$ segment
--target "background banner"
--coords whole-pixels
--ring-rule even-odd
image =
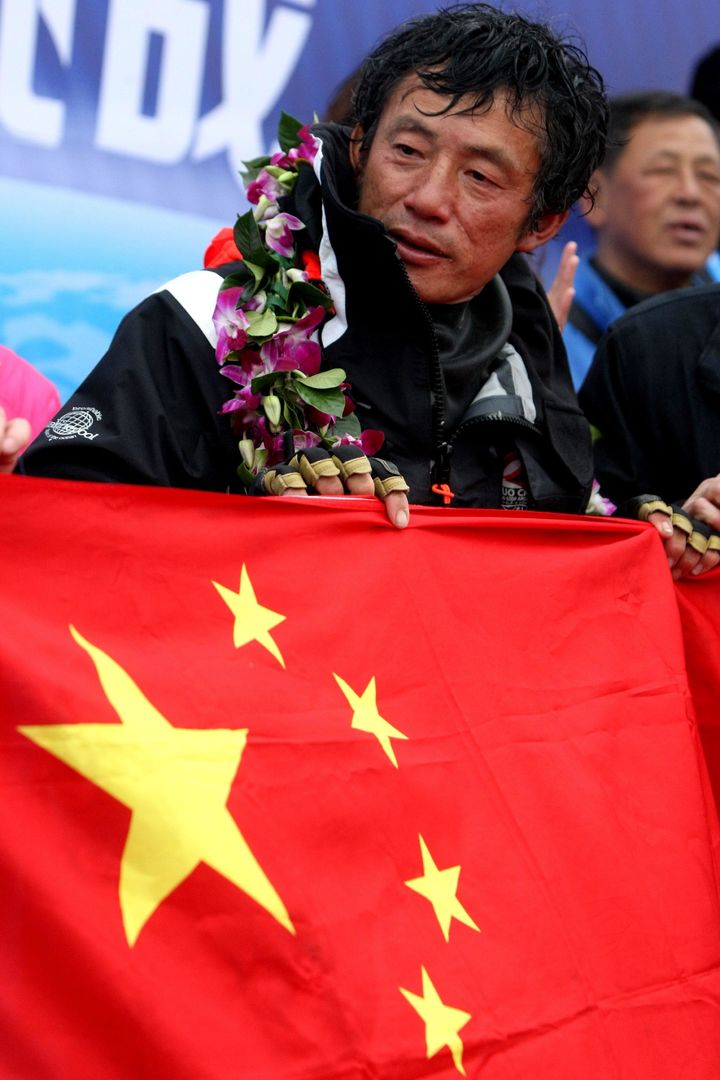
[[[635,522],[417,507],[405,532],[393,531],[376,501],[264,499],[4,477],[0,653],[0,922],[4,933],[0,1009],[0,1073],[42,1080],[76,1077],[220,1080],[240,1073],[260,1080],[458,1077],[611,1080],[716,1080],[720,1048],[720,931],[716,818],[697,737],[674,586],[656,533]],[[714,597],[703,616],[706,645],[718,639],[717,573],[685,590],[683,600]]]
[[[241,161],[267,151],[273,142],[281,107],[304,120],[323,112],[333,92],[384,32],[406,17],[435,9],[432,0],[210,0],[0,0],[0,341],[31,360],[56,382],[64,399],[100,357],[122,315],[139,299],[178,273],[201,266],[204,247],[220,225],[231,224],[245,204],[237,173]],[[593,62],[603,71],[613,92],[652,85],[685,90],[692,64],[720,35],[716,7],[706,0],[659,6],[651,0],[608,0],[601,6],[588,0],[517,5],[585,39]]]

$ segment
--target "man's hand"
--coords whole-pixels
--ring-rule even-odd
[[[703,481],[683,504],[683,509],[696,518],[720,533],[720,474]]]
[[[684,576],[697,576],[715,568],[720,562],[720,474],[703,481],[682,505],[682,514],[676,511],[668,514],[673,508],[665,507],[647,514],[647,520],[656,527],[661,537],[674,580]]]
[[[346,495],[367,496],[376,495],[384,501],[388,521],[396,528],[403,529],[409,522],[408,486],[395,467],[381,459],[368,457],[356,446],[337,447],[330,453],[321,449],[305,450],[294,456],[288,465],[268,469],[257,478],[258,493],[295,497],[305,497],[312,491],[319,495],[334,497]]]
[[[562,331],[565,327],[575,293],[574,284],[575,275],[580,261],[577,252],[577,245],[573,240],[565,244],[554,281],[547,292],[548,299],[558,324]]]
[[[4,409],[0,406],[0,473],[12,473],[21,452],[31,440],[31,429],[29,421],[23,418],[16,418],[8,419]]]

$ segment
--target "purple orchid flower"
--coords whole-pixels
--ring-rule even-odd
[[[264,308],[267,301],[267,295],[265,291],[261,290],[244,302],[243,309],[246,311],[262,310]]]
[[[306,417],[319,426],[325,426],[331,423],[335,423],[338,417],[336,415],[323,412],[310,405],[305,405]],[[344,418],[356,411],[356,406],[349,396],[345,393],[344,400],[344,406],[340,415]],[[351,384],[347,382],[342,382],[337,389],[345,391],[350,389]]]
[[[300,159],[312,164],[318,152],[320,145],[319,141],[310,131],[309,125],[304,125],[298,130],[299,145],[289,150],[287,156],[290,162],[296,163]]]
[[[276,464],[284,460],[287,452],[286,445],[286,437],[282,434],[275,434],[270,431],[265,417],[260,416],[252,427],[252,436],[257,446],[259,442],[268,453],[267,464],[271,465]],[[318,434],[300,429],[293,429],[292,434],[293,453],[305,449],[312,448],[320,444],[321,440]]]
[[[285,458],[285,441],[283,435],[270,432],[265,416],[258,416],[249,432],[256,446],[259,444],[268,452],[267,465],[280,463]]]
[[[220,291],[213,316],[213,324],[218,334],[218,339],[216,349],[216,358],[219,365],[223,362],[228,353],[237,351],[243,348],[247,341],[247,335],[246,331],[250,324],[243,311],[236,306],[243,290],[239,288],[231,288]]]
[[[275,202],[284,193],[284,189],[277,179],[267,172],[266,169],[262,169],[259,173],[257,177],[248,184],[246,190],[246,195],[249,202],[256,205],[260,202],[260,198],[264,196],[271,202]]]
[[[245,423],[249,422],[255,414],[262,400],[261,395],[253,393],[250,384],[251,377],[240,366],[228,365],[220,372],[232,381],[240,384],[241,388],[237,390],[232,398],[224,403],[219,414],[243,412],[243,416],[239,418]]]
[[[293,247],[292,232],[304,228],[304,224],[296,216],[282,212],[268,219],[266,223],[266,241],[269,247],[282,256],[290,258],[293,253]]]
[[[242,412],[245,417],[245,421],[251,419],[254,415],[260,403],[261,399],[260,395],[253,395],[249,387],[236,393],[233,398],[225,402],[220,411],[220,415],[237,412]]]
[[[227,364],[221,369],[220,374],[226,377],[235,383],[243,387],[249,386],[255,375],[262,373],[262,367],[258,362],[259,358],[259,354],[254,351],[247,350],[241,354],[242,363],[238,364]]]
[[[299,429],[293,429],[293,445],[295,452],[305,449],[313,448],[319,445],[321,441],[320,436],[312,432]]]
[[[314,375],[320,370],[321,350],[317,342],[310,340],[310,336],[323,319],[325,313],[322,306],[316,306],[300,319],[287,331],[277,334],[262,346],[260,354],[266,371],[299,370],[308,375]]]
[[[305,415],[307,420],[321,428],[325,427],[336,420],[336,416],[321,411],[305,403],[304,408]]]
[[[301,333],[308,338],[324,319],[325,311],[321,304],[309,309],[309,311],[295,323],[292,329],[291,333]]]
[[[352,436],[347,434],[339,438],[335,445],[353,445],[360,446],[365,454],[369,456],[376,454],[381,447],[384,441],[384,435],[381,431],[373,429],[368,429],[361,432],[359,437]]]

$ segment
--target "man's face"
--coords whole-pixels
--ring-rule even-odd
[[[608,175],[603,169],[599,174],[598,204],[590,219],[598,234],[598,260],[602,266],[628,284],[651,293],[688,285],[693,273],[701,268],[720,239],[720,147],[710,127],[699,117],[690,115],[670,118],[650,117],[641,121],[632,129],[629,141]]]
[[[527,230],[533,186],[541,161],[537,136],[514,122],[507,113],[505,96],[499,96],[487,112],[461,114],[468,101],[462,100],[453,112],[437,116],[429,115],[448,103],[445,97],[423,87],[413,75],[399,83],[385,106],[367,157],[363,158],[357,144],[351,144],[351,157],[359,176],[359,211],[381,220],[394,241],[416,292],[427,303],[457,303],[475,296],[516,250],[531,251],[557,231],[566,215],[546,215],[536,230]]]

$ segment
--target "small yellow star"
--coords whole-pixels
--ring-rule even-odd
[[[212,583],[235,616],[233,632],[233,643],[237,649],[255,640],[270,652],[284,668],[285,662],[277,645],[271,636],[270,631],[287,617],[258,604],[245,564],[242,565],[239,592],[234,592],[230,589],[214,581]]]
[[[339,675],[333,673],[334,678],[345,696],[353,711],[352,728],[376,736],[381,747],[394,766],[398,769],[398,764],[394,750],[390,740],[397,739],[407,740],[407,736],[394,727],[379,714],[376,702],[376,688],[375,677],[372,678],[360,697]]]
[[[450,1049],[455,1067],[462,1075],[466,1075],[462,1062],[463,1044],[458,1032],[473,1018],[471,1014],[444,1004],[438,994],[425,968],[421,967],[423,994],[419,996],[401,987],[400,992],[423,1020],[426,1027],[425,1034],[428,1060],[446,1046]]]
[[[435,863],[423,838],[419,835],[423,867],[423,876],[405,881],[407,886],[426,898],[432,905],[445,940],[449,941],[450,922],[454,918],[478,932],[481,932],[456,896],[461,868],[459,865],[440,870]]]
[[[19,727],[21,733],[111,795],[133,812],[120,866],[119,897],[127,943],[133,947],[145,923],[167,897],[202,861],[242,890],[292,934],[296,933],[284,904],[248,846],[226,804],[246,744],[247,730],[175,728],[158,712],[126,672],[115,660],[87,641],[71,626],[70,631],[77,644],[91,657],[107,699],[120,717],[121,724],[83,723]]]

